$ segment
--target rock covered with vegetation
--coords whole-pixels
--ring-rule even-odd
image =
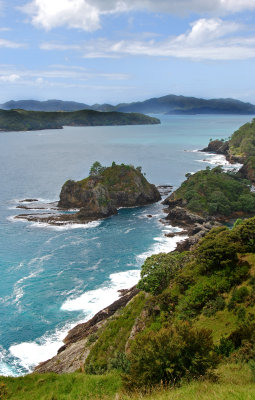
[[[29,111],[19,109],[15,110],[0,110],[0,131],[26,131],[48,129],[60,129],[64,126],[101,126],[126,125],[160,124],[160,120],[152,117],[137,113],[105,112],[101,112],[90,110],[84,110],[69,112],[51,112]]]
[[[251,181],[253,183],[255,183],[255,119],[253,119],[252,122],[245,124],[235,131],[228,141],[214,140],[210,142],[207,148],[202,150],[212,152],[218,154],[224,154],[229,162],[239,162],[243,164],[243,166],[239,172],[240,176]]]
[[[121,207],[129,207],[140,206],[155,202],[161,199],[160,193],[156,187],[148,182],[141,171],[141,167],[136,168],[132,166],[123,164],[118,165],[113,162],[111,167],[102,167],[99,162],[95,162],[91,168],[90,172],[90,176],[83,180],[77,182],[70,180],[65,183],[62,188],[58,205],[62,208],[79,208],[80,210],[77,215],[77,218],[82,220],[106,217],[117,213],[117,209]]]
[[[198,214],[203,217],[230,218],[237,217],[243,215],[253,215],[255,212],[255,195],[250,190],[250,185],[249,181],[241,179],[238,175],[231,172],[224,172],[220,166],[213,169],[208,168],[200,171],[192,175],[187,173],[187,178],[178,189],[165,200],[164,204],[168,205],[170,209],[170,213],[169,220],[172,214],[176,213],[176,206],[183,207],[189,211]],[[191,215],[188,212],[187,218]]]

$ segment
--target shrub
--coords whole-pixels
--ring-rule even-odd
[[[133,342],[131,348],[131,352],[129,356],[130,364],[130,372],[124,376],[124,382],[127,388],[144,387],[150,387],[161,382],[168,384],[175,384],[183,378],[191,379],[204,375],[207,371],[217,366],[218,358],[213,350],[213,344],[211,331],[204,329],[198,330],[192,327],[186,322],[181,322],[174,326],[161,328],[159,331],[146,331],[136,337]]]
[[[122,372],[125,373],[129,371],[130,363],[125,354],[126,353],[120,352],[118,353],[117,353],[116,357],[109,360],[108,366],[108,370],[114,370],[114,369]]]
[[[222,355],[226,357],[229,357],[230,353],[231,353],[235,350],[233,342],[227,338],[222,337],[220,340],[220,344],[218,346],[217,345],[215,349],[217,353],[217,354]]]
[[[213,316],[216,312],[224,309],[225,307],[225,303],[224,299],[220,296],[217,296],[215,300],[212,300],[207,303],[204,307],[203,310],[203,314],[208,317]]]
[[[168,286],[170,281],[175,275],[177,271],[181,268],[185,255],[184,253],[172,252],[174,253],[162,253],[148,257],[142,267],[141,274],[141,279],[138,284],[138,288],[156,295],[162,292]]]

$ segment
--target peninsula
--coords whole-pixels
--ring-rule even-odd
[[[29,111],[19,109],[14,110],[0,110],[0,131],[27,131],[49,129],[61,129],[65,126],[103,126],[126,125],[135,125],[160,124],[160,120],[152,117],[137,113],[101,112],[90,110],[83,110],[71,112],[51,112]]]
[[[232,163],[236,163],[237,162],[243,164],[243,165],[239,172],[239,176],[250,181],[254,184],[255,182],[255,119],[253,119],[251,123],[247,123],[242,126],[236,131],[233,134],[227,141],[217,140],[212,140],[207,147],[202,150],[202,151],[225,155],[228,161]]]

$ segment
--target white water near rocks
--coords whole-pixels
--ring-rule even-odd
[[[142,263],[150,254],[174,250],[176,244],[183,236],[168,238],[164,234],[179,230],[159,223],[159,219],[164,216],[160,202],[143,208],[121,209],[117,216],[83,225],[73,225],[53,226],[13,219],[21,211],[14,207],[21,199],[36,198],[45,203],[56,201],[62,184],[68,179],[81,179],[87,175],[90,166],[96,159],[104,165],[110,165],[113,161],[141,165],[149,181],[156,184],[171,184],[176,188],[184,179],[186,172],[194,172],[209,165],[223,165],[228,168],[224,158],[194,151],[206,146],[211,138],[225,138],[251,117],[241,116],[160,116],[163,124],[151,126],[72,128],[54,131],[1,133],[0,144],[2,152],[0,184],[0,322],[0,374],[13,376],[27,373],[37,364],[56,354],[68,330],[80,322],[88,320],[91,316],[117,299],[119,289],[130,287],[138,281]]]

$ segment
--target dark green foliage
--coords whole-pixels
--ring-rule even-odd
[[[216,346],[215,351],[218,352],[216,353],[225,357],[229,357],[229,355],[235,350],[233,342],[227,338],[222,337],[218,346]]]
[[[70,112],[44,112],[36,111],[14,110],[7,111],[3,110],[0,110],[0,130],[9,131],[22,131],[29,130],[52,129],[59,129],[64,127],[62,126],[101,126],[122,125],[157,124],[161,122],[157,118],[153,118],[142,114],[132,113],[127,114],[119,112],[100,112],[89,110],[85,110]]]
[[[98,176],[102,174],[102,173],[105,169],[106,168],[102,166],[100,162],[96,161],[95,161],[91,167],[89,173],[90,176]]]
[[[220,296],[217,296],[215,300],[211,300],[207,302],[203,309],[203,314],[208,317],[213,316],[216,312],[224,309],[225,307],[225,303],[224,299]]]
[[[191,327],[188,323],[182,322],[174,326],[164,327],[157,331],[147,331],[142,333],[137,336],[132,344],[131,353],[129,357],[130,363],[130,371],[125,377],[126,386],[130,388],[147,386],[148,387],[158,384],[161,382],[174,384],[178,382],[183,378],[193,379],[203,375],[209,370],[217,366],[217,358],[213,351],[213,343],[210,331],[204,329],[198,330]]]
[[[161,254],[148,258],[142,267],[141,278],[139,288],[158,296],[158,303],[162,312],[173,313],[181,319],[190,319],[202,312],[207,316],[211,316],[225,308],[225,301],[221,295],[248,278],[250,265],[244,260],[240,259],[240,254],[245,254],[250,252],[253,245],[253,234],[255,227],[255,217],[237,225],[231,230],[226,227],[213,228],[201,241],[194,252]],[[249,293],[247,287],[233,290],[233,295],[228,304],[228,309],[232,309],[245,300]]]
[[[182,200],[190,211],[203,214],[228,216],[236,212],[253,213],[255,212],[255,195],[251,193],[247,181],[240,178],[235,174],[231,173],[224,173],[220,166],[211,170],[207,169],[196,173],[188,177],[188,179],[182,183],[181,187],[175,191],[171,198],[174,200]]]
[[[108,369],[111,370],[117,370],[123,373],[127,373],[128,372],[130,367],[130,363],[125,353],[123,352],[118,352],[115,358],[110,359],[108,363]]]
[[[175,276],[176,272],[180,269],[184,262],[185,254],[181,254],[177,252],[171,253],[163,253],[149,257],[146,260],[142,267],[141,276],[141,280],[139,281],[138,288],[151,293],[155,295],[161,293],[168,285],[171,279]]]

